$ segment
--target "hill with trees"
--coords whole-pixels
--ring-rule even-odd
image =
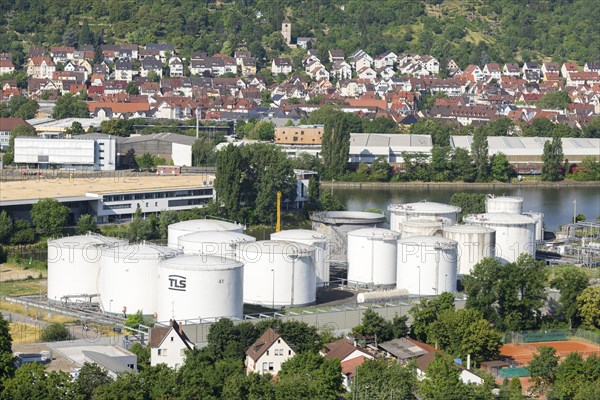
[[[13,52],[17,62],[22,62],[29,45],[45,46],[91,44],[170,42],[185,57],[192,51],[232,54],[237,48],[249,49],[260,63],[276,54],[294,51],[287,48],[280,33],[281,23],[287,19],[292,23],[292,37],[316,37],[315,47],[322,59],[326,59],[328,49],[340,48],[349,54],[361,47],[373,56],[385,52],[430,54],[441,60],[453,59],[463,68],[469,64],[553,59],[557,61],[572,60],[581,63],[600,59],[600,32],[597,28],[600,12],[596,0],[534,0],[526,2],[515,0],[389,0],[373,1],[353,0],[301,1],[283,0],[180,0],[169,2],[154,0],[20,0],[3,4],[0,24],[5,27],[0,34],[0,52]]]

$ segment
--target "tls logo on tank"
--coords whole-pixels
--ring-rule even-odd
[[[169,290],[184,291],[186,291],[186,277],[177,275],[170,275],[168,276],[169,282]]]

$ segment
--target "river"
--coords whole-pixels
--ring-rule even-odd
[[[337,186],[333,188],[324,186],[321,190],[333,190],[334,193],[350,211],[360,211],[372,208],[386,210],[389,204],[415,202],[423,200],[445,203],[449,203],[452,195],[457,192],[484,193],[522,197],[524,201],[524,211],[534,211],[544,213],[545,230],[556,231],[563,224],[572,222],[574,209],[574,201],[576,201],[576,212],[584,214],[589,220],[596,219],[600,214],[600,188],[596,186],[538,187],[521,187],[496,189],[455,187],[437,187],[417,186],[413,187],[359,188],[350,188]]]

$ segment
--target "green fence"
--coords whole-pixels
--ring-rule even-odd
[[[568,340],[569,332],[568,330],[563,330],[559,331],[545,331],[531,332],[527,332],[523,334],[523,343],[539,342],[562,341]]]
[[[540,342],[563,341],[578,339],[600,345],[600,333],[589,331],[582,329],[576,329],[572,330],[566,329],[560,330],[551,330],[529,331],[524,331],[508,332],[503,335],[503,342],[507,344],[514,344]]]
[[[525,367],[515,367],[511,368],[504,368],[500,369],[498,373],[498,377],[503,378],[524,377],[525,377],[529,376],[529,372],[527,368]]]

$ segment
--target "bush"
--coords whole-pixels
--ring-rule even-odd
[[[41,332],[41,338],[40,336],[42,342],[52,342],[68,340],[71,336],[67,328],[64,324],[60,323],[53,323],[45,327]]]

